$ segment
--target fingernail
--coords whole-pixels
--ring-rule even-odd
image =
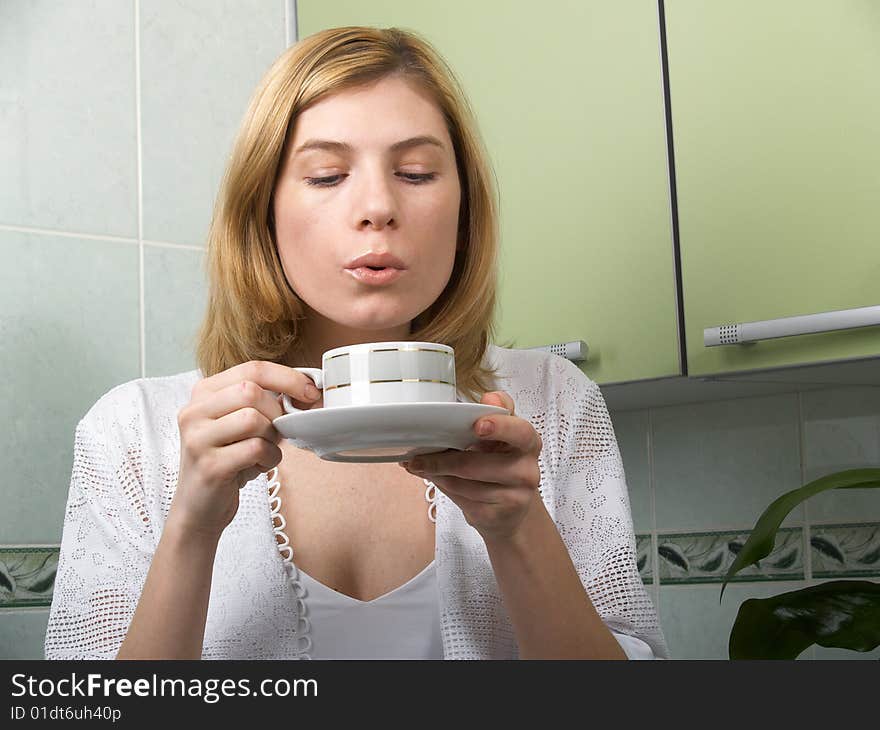
[[[480,435],[486,435],[491,434],[494,429],[494,422],[486,420],[479,423],[477,427],[477,433]]]
[[[305,386],[305,395],[309,398],[316,399],[320,397],[321,393],[315,386],[310,383]]]

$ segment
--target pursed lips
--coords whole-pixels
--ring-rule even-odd
[[[375,270],[380,270],[388,268],[403,270],[406,268],[404,264],[400,259],[389,252],[368,252],[350,261],[346,267],[348,269],[352,269],[365,268]]]

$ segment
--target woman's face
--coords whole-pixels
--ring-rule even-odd
[[[436,301],[449,281],[455,259],[461,192],[454,151],[441,111],[424,91],[399,77],[387,77],[371,86],[337,93],[314,104],[298,116],[277,183],[273,202],[278,250],[286,278],[308,309],[305,335],[317,354],[336,345],[407,338],[410,321]],[[405,267],[393,281],[379,285],[366,284],[346,269],[354,258],[370,253],[395,255]]]

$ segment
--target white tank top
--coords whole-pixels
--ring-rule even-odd
[[[312,659],[443,659],[439,609],[440,599],[434,560],[428,564],[421,572],[399,587],[370,601],[361,601],[331,589],[295,566],[292,549],[284,529],[287,523],[281,513],[280,483],[276,466],[267,475],[269,503],[276,542],[283,559],[296,596],[306,616],[306,629],[301,637],[302,653]],[[424,478],[428,520],[436,521],[436,486]]]
[[[312,659],[444,659],[439,612],[439,592],[434,560],[403,585],[371,601],[361,601],[331,589],[294,566],[288,538],[284,532],[285,522],[280,510],[279,484],[276,468],[269,472],[269,494],[274,534],[294,587],[294,593],[307,609],[309,627],[305,640],[304,652]],[[629,659],[653,659],[654,655],[648,644],[638,638],[611,631]],[[436,488],[429,480],[423,480],[427,486],[425,494],[429,519],[435,522]]]
[[[311,647],[309,653],[312,659],[444,659],[440,629],[439,602],[435,565],[433,561],[417,575],[401,586],[371,601],[361,601],[331,589],[299,569],[299,575],[306,592],[304,599],[309,608]]]

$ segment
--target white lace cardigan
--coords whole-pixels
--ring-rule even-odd
[[[111,389],[89,410],[76,427],[73,465],[57,574],[45,642],[46,659],[114,659],[134,613],[172,501],[179,471],[180,443],[177,416],[202,373],[196,370],[168,377],[138,379]],[[489,348],[485,356],[497,369],[496,388],[512,395],[517,415],[529,420],[544,441],[540,461],[542,497],[559,530],[590,598],[609,630],[644,640],[657,658],[669,658],[656,613],[637,571],[635,543],[623,466],[607,409],[599,388],[569,360],[543,351]],[[307,657],[309,622],[294,564],[284,558],[276,542],[266,473],[241,489],[239,511],[221,536],[216,553],[202,654],[203,659],[286,659]],[[451,659],[508,659],[518,657],[515,636],[500,595],[483,540],[454,503],[436,489],[436,562],[444,658]]]

